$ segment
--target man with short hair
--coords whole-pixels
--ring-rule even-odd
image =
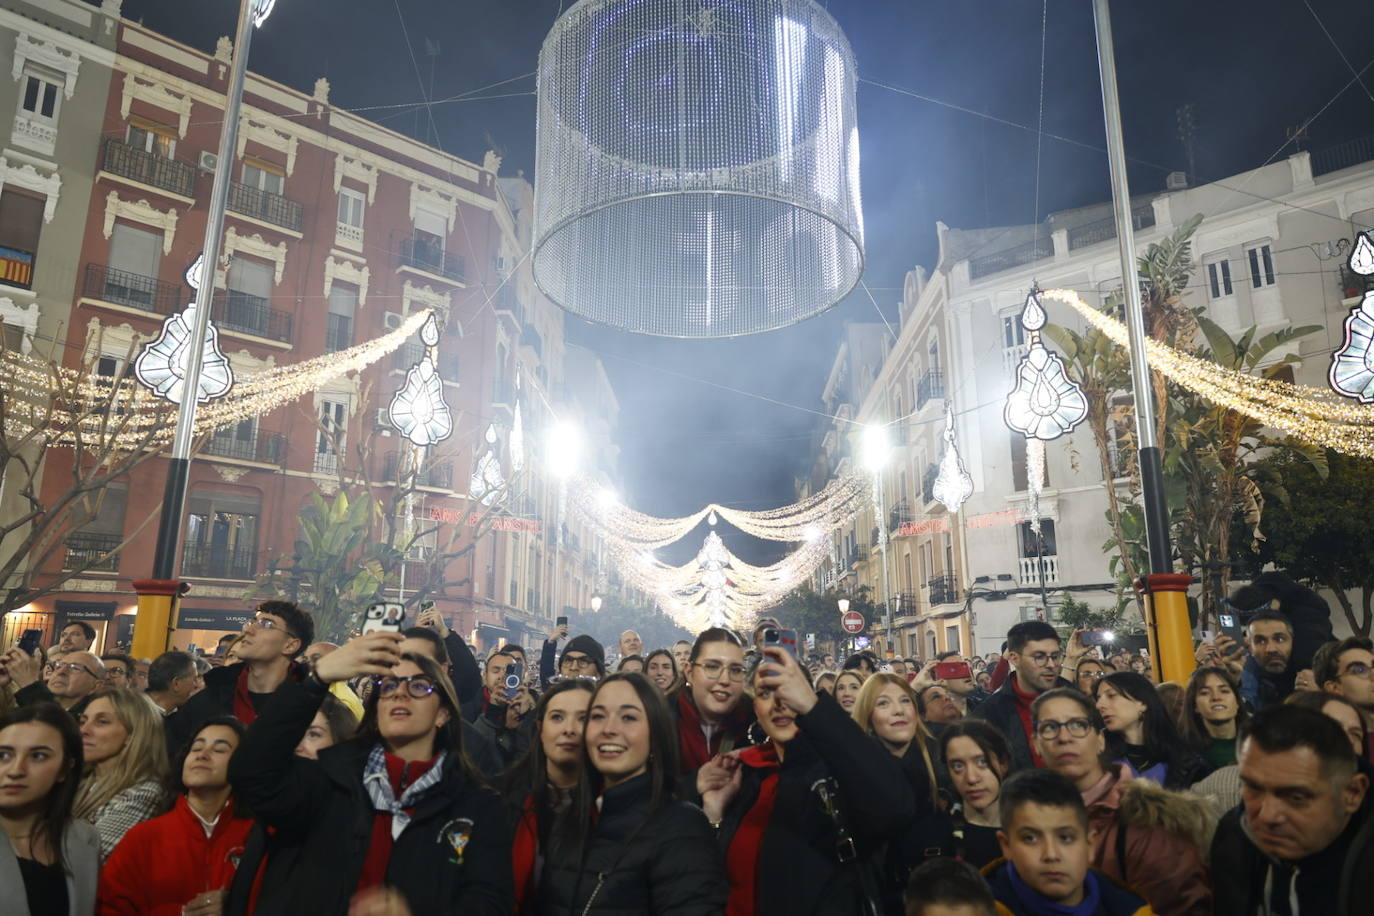
[[[912,871],[906,886],[904,916],[996,916],[996,902],[989,887],[975,867],[960,859],[938,857],[927,860]]]
[[[223,664],[223,658],[235,640],[237,640],[240,634],[236,633],[229,633],[220,637],[216,644],[216,647],[211,660],[217,666]]]
[[[147,677],[148,685],[146,695],[165,717],[176,711],[203,688],[203,680],[199,674],[194,658],[188,653],[177,650],[170,650],[160,655],[150,664]]]
[[[130,688],[132,684],[132,678],[135,668],[135,661],[125,653],[107,653],[100,656],[101,660],[105,664],[107,686],[114,688]]]
[[[45,685],[35,677],[36,673],[30,666],[12,669],[13,678],[18,689],[15,695],[16,702],[22,706],[43,702],[55,702],[77,718],[83,713],[91,694],[105,686],[105,669],[100,657],[88,651],[71,651],[61,657]]]
[[[1305,672],[1312,667],[1316,651],[1324,644],[1335,639],[1331,624],[1329,604],[1313,590],[1296,582],[1283,571],[1271,571],[1260,574],[1250,584],[1236,589],[1223,603],[1223,612],[1232,614],[1240,625],[1246,628],[1245,644],[1250,647],[1249,623],[1265,613],[1277,613],[1288,625],[1286,669],[1276,674],[1270,671],[1262,659],[1255,656],[1253,646],[1239,673],[1241,697],[1254,711],[1280,701],[1293,691],[1292,683],[1300,672]],[[1224,646],[1224,637],[1217,637],[1218,648]],[[1262,647],[1267,655],[1273,648],[1267,645]]]
[[[93,627],[84,621],[71,621],[63,627],[59,635],[57,647],[65,652],[86,651],[90,650],[96,638],[96,633]]]
[[[605,676],[605,651],[601,644],[588,634],[579,634],[569,640],[558,657],[556,674],[560,677],[585,677],[599,679]],[[555,676],[554,659],[556,648],[556,637],[545,641],[540,663],[540,683],[546,688]],[[566,625],[559,628],[562,635],[566,635]]]
[[[932,735],[938,738],[948,726],[964,718],[964,710],[948,688],[940,683],[932,683],[921,689],[917,695],[918,705],[918,713]]]
[[[865,678],[876,672],[878,667],[876,657],[871,652],[864,650],[851,655],[844,661],[843,670],[856,670],[861,672]]]
[[[322,641],[314,643],[307,647],[303,654],[302,659],[308,668],[313,672],[320,658],[340,648],[337,644]]]
[[[1039,695],[1055,687],[1073,686],[1059,676],[1063,655],[1060,638],[1056,630],[1045,621],[1031,620],[1015,624],[1007,633],[1007,658],[1011,668],[1009,675],[998,690],[976,707],[969,715],[988,721],[1006,737],[1012,753],[1012,770],[1044,766],[1032,735],[1033,719],[1030,706]]]
[[[133,673],[131,677],[131,688],[140,691],[147,691],[149,672],[152,660],[145,658],[140,658],[135,660],[135,664]]]
[[[1352,916],[1369,913],[1374,896],[1374,799],[1345,732],[1337,722],[1316,710],[1280,704],[1260,711],[1252,718],[1238,754],[1243,803],[1221,819],[1211,848],[1215,916],[1247,916],[1265,914]]]
[[[1254,712],[1282,702],[1295,690],[1298,669],[1293,660],[1294,645],[1292,625],[1281,613],[1271,610],[1262,610],[1255,613],[1246,623],[1244,644],[1249,654],[1241,673],[1241,695]]]
[[[261,602],[244,627],[244,634],[235,647],[240,663],[214,669],[205,677],[205,689],[195,695],[165,720],[169,748],[180,748],[191,738],[205,720],[217,716],[230,715],[250,725],[277,687],[294,673],[298,679],[306,674],[305,668],[294,664],[293,659],[307,646],[314,642],[314,625],[311,616],[292,602],[277,600]]]
[[[1030,770],[1013,774],[1001,787],[999,801],[1001,827],[997,835],[1005,859],[990,864],[983,872],[997,902],[1010,913],[1038,916],[1042,914],[1081,914],[1085,916],[1152,916],[1151,904],[1102,873],[1089,867],[1092,852],[1087,811],[1079,791],[1067,777],[1049,770]]]
[[[1314,683],[1323,691],[1345,697],[1359,709],[1364,720],[1366,733],[1365,760],[1374,763],[1374,641],[1367,637],[1350,637],[1328,643],[1318,650],[1313,660]]]
[[[508,767],[528,749],[532,734],[532,718],[527,724],[524,719],[534,706],[534,699],[522,680],[512,689],[507,682],[515,673],[519,664],[513,653],[501,650],[489,658],[485,675],[485,700],[479,716],[473,721],[474,727],[492,741],[500,753],[504,766]]]
[[[909,680],[907,677],[907,670],[905,660],[901,658],[894,658],[887,663],[888,671],[901,677],[905,680]]]
[[[628,629],[620,635],[619,642],[619,650],[621,659],[633,656],[641,655],[643,648],[643,643],[641,638],[637,632],[631,629]]]
[[[677,640],[671,650],[679,674],[686,671],[689,664],[693,642],[686,640]],[[827,667],[834,667],[834,656],[827,656],[828,660]]]

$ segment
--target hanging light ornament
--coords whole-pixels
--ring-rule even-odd
[[[180,404],[185,391],[185,366],[192,342],[193,329],[197,319],[194,300],[182,310],[164,319],[159,336],[143,347],[134,364],[134,373],[139,382],[155,394],[174,403]],[[207,325],[203,346],[202,367],[197,387],[197,400],[202,403],[225,395],[233,388],[234,376],[229,361],[220,348],[217,330],[211,320]],[[197,291],[202,281],[204,257],[201,253],[186,272],[185,280]]]
[[[557,19],[543,44],[538,64],[536,162],[532,265],[536,282],[553,301],[581,318],[635,332],[685,338],[721,337],[760,332],[800,321],[834,306],[858,283],[864,264],[855,91],[857,72],[850,46],[833,18],[813,0],[582,0]]]
[[[472,498],[480,501],[486,506],[494,503],[505,483],[496,449],[498,439],[494,425],[489,424],[484,435],[486,448],[476,464],[470,479],[469,494]]]
[[[435,365],[435,355],[440,336],[437,318],[432,312],[421,328],[420,337],[427,350],[417,364],[408,370],[404,384],[393,397],[388,409],[389,421],[413,444],[423,447],[438,443],[449,437],[453,430],[452,415],[444,399],[443,384]]]
[[[1028,338],[1028,349],[1018,365],[1016,385],[1008,397],[1004,412],[1005,421],[1009,427],[1031,439],[1051,441],[1071,431],[1087,417],[1088,406],[1084,393],[1067,375],[1061,358],[1044,347],[1040,332],[1047,322],[1047,315],[1039,300],[1039,290],[1032,290],[1026,300],[1020,320]]]
[[[1357,400],[1365,404],[1374,403],[1374,286],[1364,292],[1362,299],[1345,320],[1345,341],[1333,354],[1329,377],[1330,387],[1340,394]],[[1360,232],[1348,261],[1350,272],[1363,277],[1374,276],[1374,242],[1368,232]]]
[[[945,429],[943,435],[945,445],[937,477],[932,488],[933,496],[943,504],[950,513],[955,513],[972,494],[974,486],[972,478],[967,470],[957,447],[955,439],[955,420],[952,406],[947,403]]]

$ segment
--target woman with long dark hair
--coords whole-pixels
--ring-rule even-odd
[[[671,690],[678,680],[677,666],[671,651],[665,648],[659,648],[650,652],[646,658],[645,675],[666,694]]]
[[[1002,783],[1010,773],[1011,751],[1003,735],[982,719],[966,719],[951,725],[941,737],[941,754],[952,786],[959,799],[950,812],[955,856],[981,868],[1003,855],[997,837],[1001,824],[998,802]]]
[[[1191,675],[1186,688],[1181,721],[1184,738],[1201,751],[1213,770],[1235,763],[1239,732],[1248,722],[1249,712],[1241,701],[1238,683],[1227,669],[1217,666],[1197,668]]]
[[[101,873],[98,904],[99,916],[150,914],[154,916],[218,916],[253,822],[237,805],[228,778],[229,763],[240,744],[246,727],[236,718],[225,716],[207,720],[182,750],[173,768],[178,799],[172,811],[135,826],[117,846]]]
[[[701,799],[708,818],[719,827],[719,842],[724,849],[730,882],[729,916],[815,914],[850,916],[880,912],[891,896],[883,875],[882,847],[896,838],[916,814],[912,788],[895,756],[870,739],[830,694],[816,692],[796,659],[784,649],[765,646],[761,661],[751,674],[754,713],[768,741],[711,764],[701,776],[709,784]]]
[[[1113,760],[1127,764],[1135,777],[1149,780],[1168,789],[1186,789],[1207,775],[1211,767],[1181,736],[1173,718],[1151,682],[1142,675],[1131,672],[1114,672],[1101,679],[1095,689],[1096,706],[1107,731],[1108,752]]]
[[[724,908],[728,890],[724,868],[717,852],[710,826],[699,809],[672,797],[678,775],[676,729],[662,694],[641,674],[627,673],[607,676],[590,696],[584,739],[587,763],[568,808],[558,819],[551,836],[540,885],[538,912],[547,916],[610,914],[672,914],[678,916],[717,914]]]
[[[94,827],[72,815],[83,764],[82,742],[76,725],[65,711],[55,704],[43,703],[15,709],[0,718],[0,894],[4,901],[0,909],[15,916],[84,916],[94,910],[99,864],[99,841]]]
[[[534,711],[536,738],[525,755],[500,777],[498,785],[515,820],[512,862],[517,913],[537,913],[537,895],[540,878],[539,866],[548,843],[549,832],[557,817],[568,810],[574,790],[581,780],[585,759],[584,731],[588,704],[595,685],[590,679],[573,678],[554,683],[541,697]]]
[[[714,626],[698,635],[690,651],[688,664],[682,672],[684,683],[667,698],[670,712],[675,719],[679,741],[679,758],[683,773],[694,772],[718,755],[749,744],[747,731],[753,722],[750,705],[744,697],[745,651],[742,639],[730,629]]]
[[[425,655],[400,652],[401,633],[378,631],[357,638],[320,659],[313,674],[301,681],[285,680],[249,730],[230,764],[230,779],[239,795],[269,831],[264,867],[243,867],[231,890],[229,912],[339,916],[350,911],[404,914],[450,912],[501,914],[511,913],[510,828],[498,795],[484,786],[463,751],[460,708],[452,683],[437,662]],[[293,753],[333,683],[360,675],[376,678],[356,738],[321,751],[315,761]]]

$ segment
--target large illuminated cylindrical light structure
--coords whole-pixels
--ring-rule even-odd
[[[682,338],[727,337],[783,327],[829,309],[858,284],[864,265],[853,51],[833,18],[813,0],[582,0],[558,18],[546,39],[539,58],[533,274],[549,298],[581,318],[634,332]]]

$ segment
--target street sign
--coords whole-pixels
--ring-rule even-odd
[[[853,634],[857,634],[863,631],[865,624],[865,619],[863,615],[855,611],[849,611],[842,615],[842,626],[846,632]]]

